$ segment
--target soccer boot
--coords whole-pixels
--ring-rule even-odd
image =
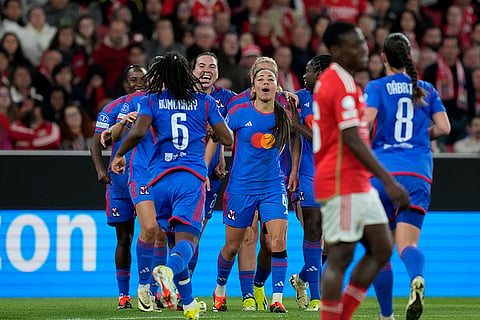
[[[419,319],[423,311],[424,301],[424,296],[425,282],[422,276],[416,276],[411,283],[411,288],[409,300],[406,309],[406,320],[415,320]]]
[[[217,312],[223,312],[227,311],[226,298],[226,294],[222,297],[217,296],[214,290],[213,297],[213,304],[212,311]]]
[[[257,309],[258,310],[267,310],[268,306],[268,301],[264,291],[264,286],[254,286],[254,296]]]
[[[145,312],[149,312],[153,311],[153,306],[152,299],[153,301],[150,291],[150,284],[147,284],[143,285],[139,285],[138,288],[137,295],[138,305],[138,309]]]
[[[378,315],[378,316],[377,320],[395,320],[393,312],[390,316],[382,316],[380,312]]]
[[[155,267],[153,271],[153,275],[155,279],[159,284],[159,288],[157,292],[160,292],[160,300],[165,307],[171,310],[175,310],[177,305],[177,300],[176,287],[173,281],[173,273],[171,269],[166,266],[160,265]]]
[[[250,297],[244,299],[242,305],[242,311],[256,311],[256,303],[254,298]]]
[[[307,307],[308,303],[308,298],[306,290],[307,287],[305,281],[301,280],[298,274],[294,274],[290,277],[289,281],[292,286],[295,290],[296,294],[296,300],[297,304],[300,309],[304,309]]]
[[[270,305],[270,312],[275,313],[286,313],[288,312],[281,302],[276,302]]]
[[[191,309],[188,309],[184,310],[184,315],[187,320],[195,320],[199,319],[199,317],[206,313],[206,311],[207,307],[205,302],[201,301],[197,301],[195,307]]]
[[[321,302],[320,300],[316,299],[313,300],[312,299],[306,308],[305,311],[312,312],[316,312],[320,310]]]
[[[131,299],[130,296],[126,295],[119,297],[119,302],[117,308],[118,309],[132,309]]]

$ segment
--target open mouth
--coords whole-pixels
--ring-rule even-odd
[[[262,88],[261,91],[266,93],[270,92],[270,89],[266,88]]]
[[[209,74],[203,73],[200,78],[201,80],[210,81],[212,78],[213,77]]]

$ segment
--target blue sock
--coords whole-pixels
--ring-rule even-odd
[[[181,298],[183,304],[186,305],[190,304],[194,299],[193,295],[192,288],[191,280],[188,268],[185,268],[184,270],[174,276],[174,279],[173,279]]]
[[[418,247],[410,246],[403,249],[401,253],[400,257],[404,264],[411,280],[413,280],[417,276],[424,276],[425,258],[423,253]]]
[[[154,252],[152,264],[152,269],[159,265],[165,265],[167,260],[167,254],[168,252],[167,247],[154,247]],[[158,284],[153,277],[154,276],[151,276],[150,281],[150,289],[152,296],[155,296],[158,289]]]
[[[267,269],[257,264],[257,267],[254,280],[254,285],[258,287],[260,287],[264,286],[265,283],[269,276],[271,272],[271,266]]]
[[[393,312],[393,276],[392,267],[390,261],[382,267],[373,283],[378,303],[379,303],[381,315],[386,317],[390,316]]]
[[[154,242],[148,243],[142,241],[138,238],[136,247],[137,259],[138,270],[139,276],[139,284],[144,285],[150,283],[151,276],[152,270],[152,266]]]
[[[299,275],[299,278],[304,282],[308,282],[306,266],[304,264],[301,270],[298,275]]]
[[[235,259],[234,259],[230,261],[224,259],[220,251],[220,253],[217,260],[217,284],[222,286],[226,285],[227,281],[233,265],[235,261]]]
[[[312,300],[320,300],[320,291],[319,286],[321,269],[322,265],[321,256],[322,254],[321,241],[311,242],[307,240],[303,240],[303,254],[305,263],[306,277],[308,281]]]
[[[255,272],[254,270],[251,270],[247,271],[239,271],[239,277],[242,294],[243,299],[250,298],[254,297],[253,291],[254,293],[254,282]]]
[[[196,249],[195,247],[195,252],[188,265],[188,270],[189,268],[190,275],[192,275],[194,271],[198,261],[199,251],[199,245],[197,245]]]
[[[284,286],[288,264],[288,260],[287,258],[286,251],[281,252],[272,252],[271,267],[272,265],[272,275],[273,293],[283,293]]]
[[[193,242],[186,240],[180,240],[174,247],[171,251],[170,256],[166,264],[173,272],[175,276],[187,268],[189,262],[193,255],[194,247]]]
[[[129,268],[127,269],[117,269],[116,272],[116,276],[119,292],[119,296],[128,296],[129,294],[129,288],[130,274],[130,270]]]

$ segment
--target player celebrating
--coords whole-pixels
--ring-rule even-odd
[[[406,312],[406,320],[418,320],[423,312],[425,259],[422,252],[417,246],[423,221],[430,202],[430,193],[433,165],[430,141],[440,136],[449,134],[450,124],[444,107],[434,87],[429,83],[418,80],[418,76],[411,58],[411,47],[408,39],[402,33],[394,33],[389,35],[385,41],[382,55],[388,76],[369,82],[365,91],[367,110],[367,119],[370,124],[374,125],[372,147],[378,159],[408,191],[412,202],[408,208],[400,209],[388,198],[384,187],[377,178],[372,178],[372,184],[378,191],[389,220],[399,256],[404,263],[411,280],[411,290]],[[381,270],[374,283],[381,311],[378,319],[394,319],[392,294],[393,288],[393,276],[390,261]],[[434,125],[430,125],[432,118]]]
[[[319,284],[322,261],[321,260],[322,253],[321,242],[321,212],[313,194],[313,179],[314,171],[313,162],[312,135],[313,114],[312,109],[313,105],[312,94],[315,83],[321,73],[329,66],[331,59],[329,55],[320,55],[311,59],[306,66],[306,72],[304,76],[305,88],[296,92],[296,94],[299,98],[300,114],[300,119],[296,110],[292,110],[292,124],[295,129],[302,134],[302,150],[299,171],[299,187],[296,193],[296,211],[300,221],[304,230],[303,249],[303,255],[305,263],[300,273],[292,275],[289,280],[291,285],[295,288],[296,294],[296,300],[299,308],[309,311],[319,311],[320,305],[320,291]],[[308,281],[311,297],[310,303],[306,292],[306,284]]]
[[[120,176],[112,174],[112,167],[110,166],[106,172],[102,159],[100,138],[102,133],[114,125],[127,96],[123,96],[106,105],[100,113],[97,118],[96,128],[91,147],[91,155],[96,169],[99,182],[107,185],[106,196],[107,207],[106,205],[107,224],[115,226],[116,231],[117,243],[115,255],[116,272],[119,291],[119,300],[118,309],[127,309],[132,308],[130,300],[129,289],[131,258],[131,246],[134,230],[134,217],[135,219],[134,207],[128,191],[128,175]],[[144,89],[144,83],[142,80],[145,70],[141,65],[132,65],[125,69],[123,77],[127,93],[132,93],[136,91]],[[113,144],[112,155],[117,150],[120,144]],[[131,154],[130,153],[126,157],[129,161]]]
[[[324,35],[324,41],[332,57],[332,64],[319,78],[314,96],[314,145],[315,173],[314,180],[315,196],[322,204],[322,226],[323,236],[328,246],[328,262],[321,278],[322,303],[321,320],[349,320],[365,296],[368,288],[383,264],[389,259],[393,248],[392,238],[388,228],[386,216],[377,192],[371,185],[369,179],[370,171],[382,181],[389,196],[401,208],[407,208],[409,204],[408,194],[388,173],[375,158],[369,148],[369,134],[365,114],[365,106],[361,89],[356,85],[352,76],[355,69],[365,66],[368,59],[366,43],[361,31],[353,24],[346,22],[335,22],[328,27]],[[350,280],[342,296],[342,290],[345,271],[352,261],[357,242],[361,242],[366,248],[365,254],[355,266],[351,274]]]
[[[212,127],[220,142],[225,145],[232,145],[232,136],[212,97],[198,92],[198,80],[191,72],[186,59],[177,52],[170,52],[155,61],[147,73],[148,95],[140,101],[140,110],[136,122],[117,152],[112,162],[113,171],[120,173],[125,171],[125,154],[139,143],[152,125],[157,139],[150,169],[153,179],[148,186],[153,195],[157,212],[157,219],[164,230],[172,230],[175,236],[175,245],[172,249],[167,264],[155,267],[153,272],[156,280],[160,283],[163,295],[170,292],[171,300],[175,299],[174,294],[176,287],[181,295],[186,319],[196,319],[207,310],[204,302],[197,302],[193,297],[188,264],[193,255],[201,233],[204,214],[205,189],[204,184],[207,174],[207,168],[203,158],[207,121]]]

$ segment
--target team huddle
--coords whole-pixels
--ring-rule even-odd
[[[214,86],[218,76],[217,57],[211,53],[200,53],[191,68],[183,56],[173,51],[153,59],[147,69],[134,64],[124,71],[124,80],[128,94],[111,102],[99,114],[91,151],[99,181],[107,185],[107,223],[116,228],[117,242],[115,258],[119,296],[118,309],[132,308],[129,291],[131,248],[135,215],[141,225],[136,247],[139,281],[137,293],[139,310],[160,312],[162,308],[183,310],[186,319],[197,319],[207,311],[207,304],[194,298],[191,281],[199,255],[198,244],[218,198],[222,181],[227,175],[224,147],[233,146],[231,166],[222,200],[226,242],[217,256],[217,284],[213,291],[213,312],[227,312],[227,281],[237,256],[244,311],[268,310],[274,313],[288,313],[282,301],[288,263],[286,244],[289,204],[293,206],[304,231],[303,243],[304,267],[288,279],[296,292],[297,306],[306,311],[320,311],[322,320],[351,319],[373,282],[380,307],[379,319],[394,319],[393,300],[393,272],[389,262],[394,242],[411,279],[411,290],[406,312],[406,320],[419,319],[423,311],[424,295],[424,257],[417,245],[424,217],[429,205],[432,168],[430,140],[449,133],[450,126],[443,106],[435,89],[418,78],[410,57],[410,43],[402,34],[392,34],[386,39],[383,57],[388,72],[386,77],[370,82],[363,93],[352,78],[352,73],[366,63],[368,54],[362,32],[351,23],[337,22],[329,26],[323,37],[331,55],[317,56],[308,62],[304,76],[305,88],[295,93],[283,92],[278,84],[278,71],[274,59],[259,57],[250,69],[251,88],[239,94]],[[366,248],[364,255],[354,267],[347,285],[343,290],[344,273],[351,262],[358,241]],[[101,150],[112,139],[112,154],[107,172],[102,162]],[[263,286],[270,275],[274,294],[268,299]],[[261,245],[257,257],[256,244],[259,239]]]

